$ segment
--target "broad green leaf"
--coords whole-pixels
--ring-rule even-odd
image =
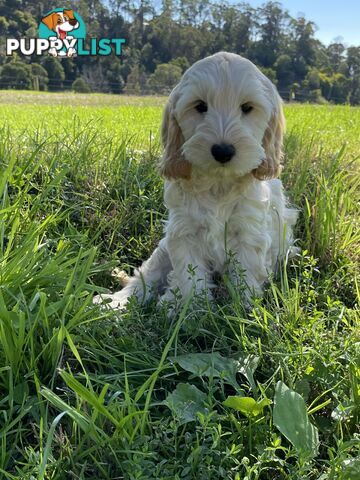
[[[206,414],[205,402],[207,397],[206,394],[199,390],[196,386],[188,384],[180,383],[172,393],[168,395],[166,399],[163,403],[171,409],[178,420],[179,420],[180,424],[184,424],[193,421],[197,419],[197,413]]]
[[[236,374],[238,370],[238,362],[234,359],[222,357],[217,351],[212,353],[199,353],[187,354],[170,358],[172,362],[177,363],[185,370],[201,377],[202,376],[217,378],[221,378],[225,380],[237,390],[240,388],[236,380]]]
[[[300,455],[309,456],[316,456],[318,452],[318,447],[319,443],[318,436],[318,430],[310,421],[308,415],[305,402],[301,396],[296,392],[288,388],[283,382],[279,381],[276,386],[273,415],[273,421],[275,425],[279,430],[292,444],[296,449]]]
[[[271,404],[271,401],[267,399],[264,399],[258,402],[254,399],[250,397],[230,396],[223,402],[223,406],[229,407],[238,411],[239,411],[248,417],[254,417],[260,415],[265,407]]]
[[[253,375],[259,363],[259,357],[254,355],[240,354],[237,359],[223,357],[217,352],[211,353],[192,353],[169,358],[172,362],[177,363],[185,370],[190,372],[198,376],[214,377],[221,378],[234,387],[241,394],[240,388],[236,379],[236,374],[241,373],[248,381],[252,391],[256,391],[256,386]]]

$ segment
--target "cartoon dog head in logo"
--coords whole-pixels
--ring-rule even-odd
[[[73,10],[64,9],[63,11],[53,12],[46,16],[41,20],[49,29],[54,31],[61,40],[65,39],[68,33],[75,29],[79,28],[79,23],[74,16]]]

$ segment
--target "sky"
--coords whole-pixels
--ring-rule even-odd
[[[314,22],[318,28],[315,35],[321,42],[327,45],[333,41],[336,37],[342,37],[344,43],[348,46],[354,45],[360,47],[360,0],[301,0],[279,0],[283,7],[288,10],[291,16],[295,17],[300,13],[304,14],[305,18]],[[249,4],[255,7],[262,5],[265,0],[247,0]]]

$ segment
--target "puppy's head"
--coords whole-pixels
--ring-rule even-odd
[[[160,163],[160,170],[166,178],[190,178],[192,168],[198,169],[202,174],[235,177],[240,177],[252,172],[255,177],[262,180],[276,177],[280,171],[282,155],[282,143],[284,127],[284,119],[281,100],[273,84],[254,64],[238,55],[225,52],[221,52],[197,62],[186,72],[171,94],[165,109],[162,127],[162,139],[165,151]]]
[[[63,12],[54,12],[42,18],[42,22],[51,30],[55,31],[58,35],[58,36],[62,41],[67,35],[67,33],[79,27],[79,24],[74,15],[73,10],[68,10],[64,9]]]

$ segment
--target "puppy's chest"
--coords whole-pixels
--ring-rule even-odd
[[[230,194],[217,197],[210,195],[206,197],[202,197],[194,202],[190,202],[188,213],[197,226],[197,233],[205,242],[215,243],[216,246],[222,245],[229,249],[230,243],[235,246],[237,238],[240,243],[243,237],[252,234],[260,233],[268,227],[268,214],[270,203],[269,198],[264,198],[260,199],[239,194],[234,195]]]
[[[165,197],[166,202],[169,209],[169,221],[167,227],[167,234],[174,238],[187,236],[190,242],[195,242],[197,248],[210,257],[217,257],[220,263],[226,251],[238,251],[249,236],[256,234],[261,235],[261,231],[266,227],[266,212],[268,208],[268,200],[263,198],[259,200],[255,195],[244,195],[238,191],[234,191],[231,187],[227,190],[223,189],[215,193],[210,191],[197,194],[184,192],[179,189],[169,188]]]
[[[240,215],[239,200],[231,202],[223,202],[212,199],[199,203],[190,214],[194,219],[196,226],[196,237],[211,250],[225,249],[226,243],[229,238],[233,239],[240,234],[242,220]]]

